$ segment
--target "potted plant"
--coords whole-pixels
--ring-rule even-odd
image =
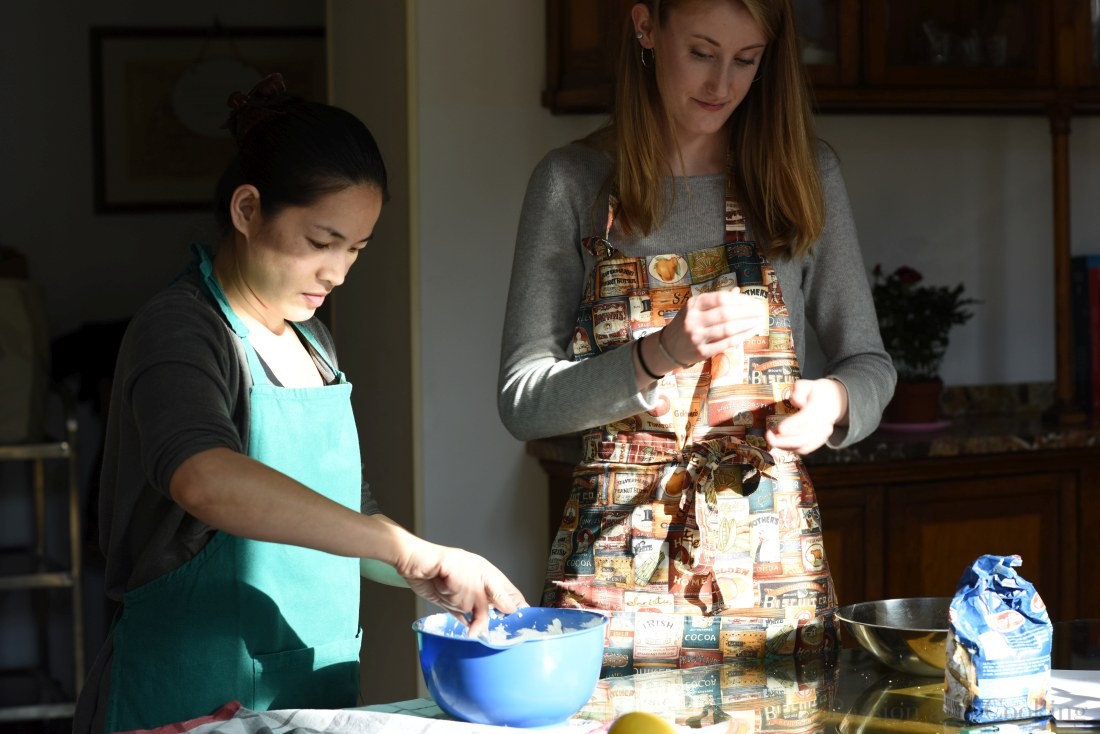
[[[883,414],[883,421],[899,423],[929,423],[938,420],[943,384],[939,370],[949,342],[948,335],[953,326],[966,323],[973,315],[966,307],[979,301],[963,297],[964,287],[961,283],[953,287],[922,285],[923,275],[912,267],[902,266],[885,276],[880,265],[875,265],[872,293],[884,347],[891,357],[898,374],[898,382],[894,396]]]

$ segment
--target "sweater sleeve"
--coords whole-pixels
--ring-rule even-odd
[[[122,407],[128,411],[140,436],[140,456],[136,458],[145,469],[152,486],[168,498],[170,480],[178,467],[189,457],[212,448],[225,448],[237,452],[244,452],[243,440],[236,421],[237,417],[241,366],[229,331],[213,309],[199,305],[199,296],[182,289],[175,289],[155,299],[135,315],[123,340],[116,376]]]
[[[840,381],[847,389],[849,400],[848,426],[838,426],[828,441],[830,448],[842,448],[863,439],[878,427],[882,412],[892,395],[897,373],[883,346],[864,262],[860,251],[851,209],[839,163],[831,151],[824,149],[819,157],[826,204],[826,219],[823,232],[803,270],[803,287],[807,319],[816,331],[826,362],[824,374]]]
[[[579,145],[573,145],[572,152],[552,151],[538,164],[529,181],[519,223],[504,325],[498,387],[498,410],[504,424],[515,438],[526,440],[570,433],[630,416],[653,406],[636,388],[630,344],[579,362],[572,362],[569,350],[586,272],[586,260],[581,241],[588,231],[606,168],[601,173],[598,153],[578,153]]]

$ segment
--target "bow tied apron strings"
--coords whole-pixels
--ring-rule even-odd
[[[718,584],[719,579],[716,572],[723,570],[722,558],[727,554],[735,529],[737,512],[732,505],[741,505],[752,492],[761,475],[777,480],[775,456],[736,437],[728,436],[701,441],[676,454],[669,452],[666,460],[657,464],[683,464],[686,474],[678,507],[684,514],[694,509],[693,518],[699,530],[700,543],[690,560],[692,573],[697,576],[710,577]],[[741,480],[738,489],[720,483],[717,479],[719,467],[740,469]],[[640,583],[646,583],[649,579],[635,579]]]

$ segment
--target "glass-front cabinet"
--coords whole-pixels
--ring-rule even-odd
[[[792,0],[801,51],[801,56],[814,86],[851,85],[858,83],[860,73],[859,35],[860,31],[858,0]]]
[[[1074,5],[1066,23],[1075,29],[1074,46],[1081,50],[1077,55],[1076,73],[1079,86],[1091,88],[1094,93],[1100,92],[1100,0],[1073,0]]]
[[[1089,13],[1088,22],[1085,26],[1089,35],[1087,47],[1088,46],[1090,52],[1089,57],[1094,79],[1100,66],[1100,0],[1090,0],[1088,4],[1088,11]]]
[[[872,0],[865,5],[866,81],[871,84],[952,87],[1033,87],[1049,85],[1051,81],[1051,0]]]
[[[1068,105],[1079,111],[1100,109],[1100,0],[792,0],[804,61],[813,85],[819,111],[905,109],[1046,112],[1052,104]]]

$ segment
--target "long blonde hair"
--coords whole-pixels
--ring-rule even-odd
[[[726,0],[742,3],[762,28],[768,43],[760,62],[759,76],[729,120],[733,186],[756,238],[773,255],[787,254],[797,256],[808,251],[821,233],[825,218],[823,193],[815,153],[815,135],[808,85],[801,62],[790,0]],[[652,61],[643,65],[629,13],[624,22],[617,66],[614,108],[610,124],[584,138],[588,144],[613,153],[615,161],[609,184],[615,189],[620,205],[617,219],[625,233],[640,232],[647,235],[662,223],[670,204],[665,198],[661,177],[671,173],[663,152],[669,149],[665,107],[658,91]],[[647,6],[657,26],[663,26],[675,6],[701,0],[638,0]]]

